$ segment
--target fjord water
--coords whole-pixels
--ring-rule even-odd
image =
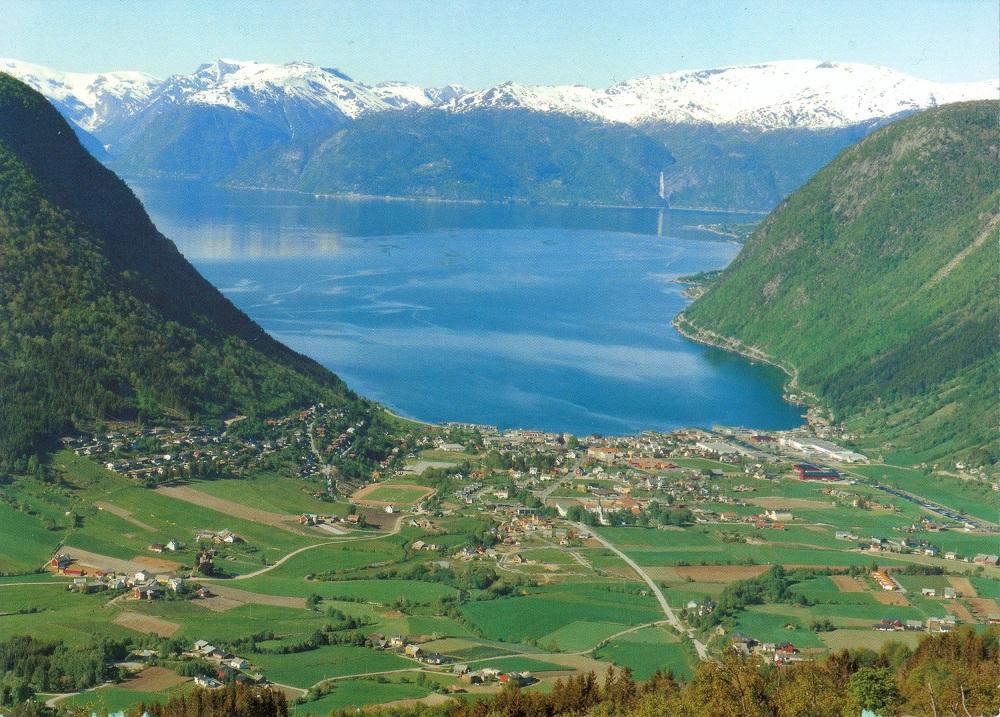
[[[334,370],[355,390],[411,417],[434,422],[451,420],[574,432],[614,434],[720,424],[779,429],[801,424],[801,411],[781,400],[781,375],[774,369],[686,340],[669,323],[687,302],[675,277],[726,266],[740,246],[697,225],[745,222],[760,218],[699,212],[334,199],[287,193],[218,189],[199,184],[159,183],[134,185],[154,221],[211,282],[276,338]]]

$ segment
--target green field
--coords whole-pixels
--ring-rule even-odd
[[[676,635],[660,627],[649,627],[622,636],[611,641],[596,652],[595,657],[612,662],[618,666],[630,668],[637,679],[648,679],[656,670],[671,671],[678,679],[685,679],[691,676],[697,659],[681,642]]]
[[[110,714],[135,707],[142,703],[151,703],[159,701],[166,701],[169,697],[185,693],[193,688],[193,682],[185,682],[173,688],[160,692],[147,692],[111,686],[103,686],[59,701],[58,706],[64,708],[78,707],[96,711],[99,715]]]
[[[412,682],[406,683],[389,681],[381,682],[371,679],[337,681],[332,692],[317,700],[292,706],[290,711],[291,715],[324,717],[332,711],[399,700],[423,697],[430,693],[430,688]]]
[[[312,497],[311,493],[325,491],[325,484],[318,480],[310,482],[267,474],[262,474],[250,478],[235,480],[228,479],[191,482],[191,487],[203,492],[257,509],[286,514],[308,513],[346,515],[348,506],[347,502],[332,502]]]
[[[851,471],[921,496],[945,506],[953,508],[968,515],[995,522],[1000,521],[1000,493],[993,491],[988,483],[977,483],[896,466],[876,464],[852,467]]]
[[[426,488],[410,485],[389,483],[380,485],[365,494],[363,499],[373,501],[405,505],[413,504],[425,496],[428,492]]]
[[[588,585],[565,584],[543,588],[536,588],[529,595],[490,601],[471,602],[461,606],[462,614],[488,638],[514,642],[530,639],[538,640],[543,647],[551,641],[563,649],[580,646],[591,647],[606,637],[615,625],[620,630],[632,625],[655,621],[662,615],[652,597],[642,597],[634,594],[613,592]],[[582,623],[575,627],[566,628],[575,623]],[[566,646],[559,644],[560,638]]]
[[[147,548],[151,542],[166,542],[174,537],[187,545],[185,549],[168,557],[183,564],[193,562],[196,531],[230,529],[247,542],[225,549],[233,560],[219,561],[218,566],[234,574],[259,568],[265,558],[273,561],[295,549],[316,542],[315,538],[278,529],[250,520],[241,519],[139,486],[127,478],[110,472],[90,460],[76,456],[68,451],[59,451],[52,461],[65,469],[67,480],[78,488],[70,498],[33,479],[20,480],[10,487],[19,500],[46,514],[71,511],[79,517],[80,525],[52,534],[55,539],[73,547],[120,559],[149,555]],[[2,521],[0,535],[17,527],[15,521]],[[117,511],[126,513],[125,517],[97,506],[98,502],[112,505]],[[25,534],[33,536],[39,535],[25,526]],[[40,546],[30,549],[37,554],[43,550]]]
[[[282,655],[253,654],[250,659],[261,667],[272,681],[297,687],[306,688],[330,678],[356,674],[404,669],[414,666],[414,662],[391,653],[368,648],[345,645],[333,645],[298,653]]]
[[[369,601],[386,605],[391,604],[401,597],[416,603],[430,603],[443,596],[454,596],[458,592],[446,584],[392,579],[366,579],[325,581],[321,580],[305,581],[300,578],[274,578],[267,575],[240,582],[240,587],[271,594],[307,596],[311,594],[317,594],[324,598]]]
[[[848,547],[848,543],[834,540],[825,532],[811,534],[797,526],[786,535],[786,531],[769,530],[761,531],[762,543],[725,542],[718,534],[717,530],[700,527],[683,530],[661,530],[638,528],[603,528],[599,531],[642,566],[753,564],[769,563],[773,564],[842,567],[854,565],[862,566],[870,564],[872,558],[861,553],[835,549],[827,546]],[[746,526],[726,524],[718,529],[738,533],[747,533],[750,529]],[[905,556],[880,557],[879,562],[889,564],[906,562]],[[808,540],[813,535],[814,545],[793,542],[797,540]]]
[[[0,554],[0,573],[16,573],[29,572],[38,568],[51,556],[61,541],[61,531],[51,531],[46,529],[37,518],[20,511],[4,503],[0,503],[0,545],[4,546]]]

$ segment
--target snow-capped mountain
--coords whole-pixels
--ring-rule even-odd
[[[0,72],[11,74],[43,94],[59,109],[62,114],[83,129],[90,132],[110,120],[119,116],[135,114],[147,105],[153,92],[160,85],[161,80],[145,73],[133,71],[122,71],[99,73],[62,72],[14,59],[0,59]]]
[[[276,64],[220,59],[189,74],[177,74],[162,81],[138,71],[89,74],[59,72],[16,60],[0,60],[0,70],[20,78],[53,100],[65,115],[87,131],[98,133],[104,123],[137,114],[147,108],[186,104],[221,107],[265,115],[293,107],[298,112],[329,114],[352,120],[372,112],[435,108],[456,113],[483,109],[522,109],[566,114],[634,126],[651,123],[741,125],[758,129],[794,128],[817,129],[844,127],[889,117],[899,113],[962,100],[997,98],[997,82],[938,83],[915,78],[886,67],[861,64],[799,60],[691,71],[680,71],[628,80],[604,90],[575,85],[540,87],[509,82],[477,92],[456,85],[427,89],[398,81],[367,85],[338,70],[303,62]]]
[[[175,75],[164,81],[151,98],[151,104],[161,103],[221,106],[244,112],[256,112],[264,108],[292,104],[335,113],[353,119],[367,112],[384,111],[406,104],[432,104],[420,89],[403,85],[394,93],[390,91],[381,92],[356,81],[337,69],[319,67],[310,63],[296,62],[281,65],[222,59],[201,66],[192,74]],[[394,103],[387,102],[383,97],[400,98]],[[412,94],[413,101],[402,100]]]
[[[223,59],[162,80],[137,72],[65,73],[14,60],[0,60],[0,72],[9,72],[42,92],[76,128],[89,150],[121,172],[310,191],[484,199],[515,198],[736,209],[769,210],[846,147],[901,113],[958,101],[998,98],[997,81],[951,84],[924,81],[882,66],[801,60],[669,73],[628,80],[603,90],[578,85],[534,86],[508,82],[480,91],[454,85],[428,89],[403,82],[363,83],[338,70],[303,62],[277,64]]]
[[[624,81],[604,91],[578,86],[525,86],[510,82],[460,97],[447,104],[447,109],[460,112],[483,108],[522,109],[587,116],[607,121],[637,125],[653,123],[739,125],[760,129],[794,128],[821,129],[844,127],[889,117],[899,113],[964,100],[998,98],[996,82],[943,84],[918,79],[885,67],[853,63],[839,63],[801,60],[693,71],[682,71]]]

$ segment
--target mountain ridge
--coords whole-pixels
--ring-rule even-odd
[[[64,118],[38,93],[5,74],[0,74],[0,465],[44,445],[62,431],[95,420],[151,418],[161,415],[214,419],[236,412],[267,414],[326,400],[333,402],[357,400],[337,377],[322,366],[275,341],[203,278],[155,227],[127,185],[84,150]]]
[[[995,294],[996,280],[989,239],[998,237],[1000,190],[997,161],[1000,144],[995,125],[1000,103],[987,101],[955,104],[920,112],[877,130],[846,151],[782,203],[751,236],[743,250],[679,320],[685,329],[710,341],[766,358],[792,371],[800,388],[815,394],[836,421],[843,421],[868,453],[902,456],[917,462],[957,456],[980,465],[1000,458],[995,429],[997,417],[994,401],[1000,352],[996,332],[1000,317],[996,302],[982,299]]]
[[[152,105],[168,96],[177,101],[248,109],[245,93],[267,95],[282,91],[308,102],[329,105],[351,120],[369,112],[419,108],[461,112],[484,108],[534,110],[586,116],[610,122],[637,125],[650,123],[736,125],[765,129],[794,127],[825,128],[841,127],[952,102],[995,97],[998,81],[944,83],[922,80],[884,66],[813,60],[789,60],[662,73],[629,79],[602,90],[579,85],[526,85],[510,81],[477,91],[453,85],[427,89],[404,82],[362,83],[337,68],[324,68],[302,60],[281,64],[229,59],[203,64],[190,74],[176,74],[162,80],[137,72],[63,73],[20,61],[0,59],[0,69],[19,77],[51,98],[64,102],[75,93],[85,95],[78,104],[93,109],[86,117],[70,117],[91,133],[109,118],[93,111],[100,83],[111,82],[109,93],[121,100],[131,94],[128,113],[144,101]]]
[[[92,95],[94,76],[59,78],[59,73],[3,60],[0,64],[49,94],[90,151],[115,170],[126,175],[185,178],[232,185],[334,194],[491,201],[514,201],[695,208],[767,212],[843,149],[894,116],[970,95],[995,95],[995,83],[942,84],[923,81],[883,67],[802,60],[669,73],[629,80],[602,91],[580,86],[530,86],[509,82],[482,91],[453,86],[427,90],[401,81],[365,85],[341,70],[299,61],[280,65],[229,59],[201,65],[195,72],[158,80],[140,77],[136,98],[116,97],[99,106]],[[82,101],[71,100],[72,86],[88,94]],[[487,164],[498,181],[482,176]]]

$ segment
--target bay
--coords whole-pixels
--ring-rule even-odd
[[[782,375],[776,370],[687,340],[672,328],[669,321],[689,303],[675,277],[723,267],[738,253],[739,244],[701,227],[756,221],[759,217],[702,212],[349,199],[219,188],[189,183],[155,182],[133,184],[156,224],[223,293],[275,337],[340,374],[353,389],[409,417],[435,422],[452,420],[588,434],[620,434],[719,425],[782,429],[801,424],[801,410],[781,400]]]

